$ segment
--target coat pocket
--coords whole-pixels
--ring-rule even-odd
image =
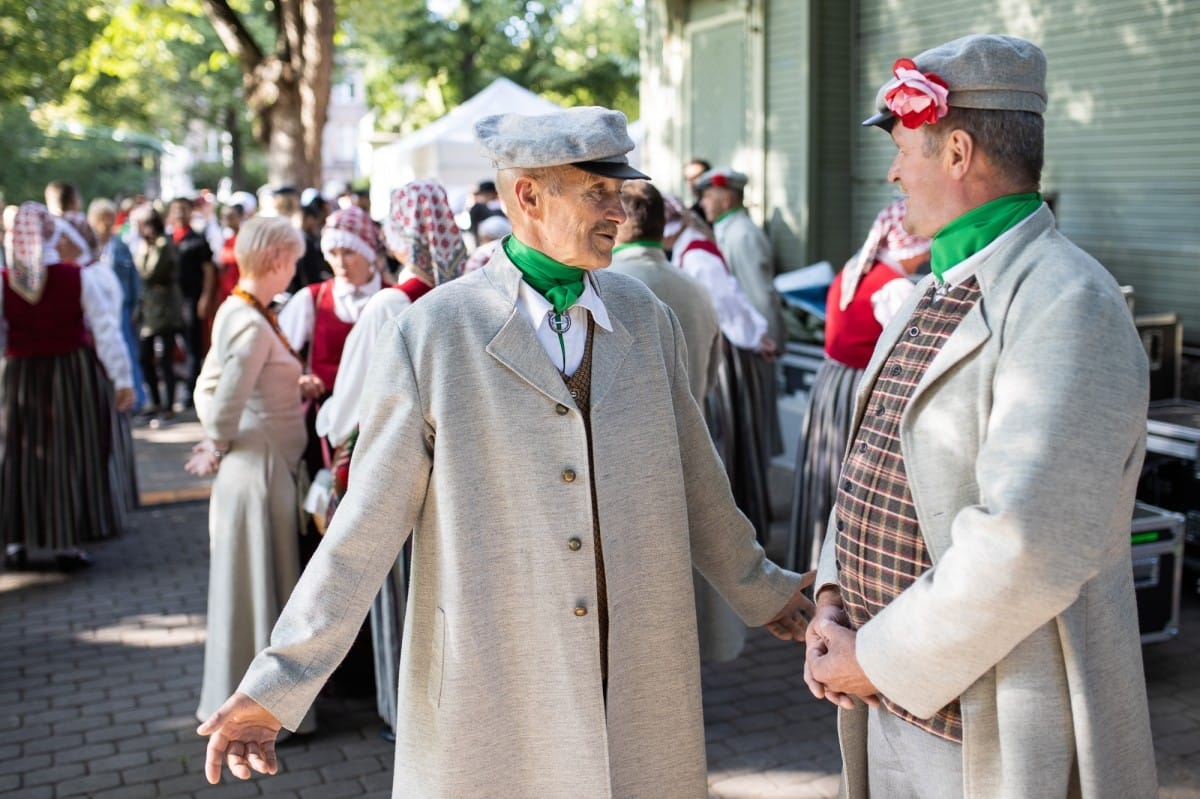
[[[438,607],[435,611],[434,625],[428,682],[428,699],[436,707],[440,706],[443,681],[445,634],[446,621],[444,609]]]

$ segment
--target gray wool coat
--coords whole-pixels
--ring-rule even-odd
[[[991,799],[1058,797],[1148,799],[1156,795],[1156,778],[1130,563],[1130,528],[1134,496],[1144,453],[1148,383],[1147,359],[1117,284],[1101,265],[1058,233],[1045,205],[987,256],[977,274],[983,295],[934,359],[900,420],[901,448],[922,534],[935,565],[857,633],[857,656],[879,691],[919,717],[928,717],[959,696],[964,719],[964,796]],[[866,797],[866,711],[861,709],[839,714],[846,797]],[[916,303],[934,278],[928,277],[884,332],[860,385],[854,425],[861,421],[871,386]],[[823,549],[817,584],[836,583],[835,535],[831,529]]]
[[[292,727],[345,651],[409,531],[413,531],[412,577],[402,653],[393,796],[401,797],[705,797],[705,755],[691,570],[693,562],[749,623],[761,626],[791,597],[799,578],[770,564],[736,506],[689,385],[680,325],[643,284],[625,276],[600,272],[593,277],[615,329],[595,329],[591,392],[594,457],[590,462],[584,424],[559,374],[515,306],[520,274],[499,249],[487,267],[436,289],[388,325],[378,342],[361,406],[361,428],[347,496],[275,628],[271,646],[253,664],[240,687]],[[592,531],[594,513],[602,530],[610,619],[607,700],[601,686]]]

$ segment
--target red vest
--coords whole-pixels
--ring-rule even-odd
[[[309,364],[311,373],[321,379],[327,391],[332,391],[346,340],[353,326],[353,322],[344,322],[336,316],[333,290],[334,278],[315,284],[310,284],[307,288],[312,295],[314,306],[314,324],[309,346]]]
[[[8,270],[3,270],[3,309],[8,328],[6,356],[14,358],[45,357],[60,355],[75,351],[86,345],[88,341],[81,298],[82,268],[75,264],[61,263],[47,267],[46,282],[40,301],[35,305],[29,303],[8,285]]]
[[[423,281],[415,277],[413,277],[401,284],[394,285],[394,288],[401,290],[406,294],[411,302],[414,302],[433,289]]]
[[[715,243],[707,239],[701,238],[695,238],[684,249],[679,258],[680,268],[682,268],[683,262],[683,258],[691,251],[697,249],[710,253],[721,259],[722,264],[725,266],[727,272],[730,271],[728,265],[719,249]]]
[[[883,328],[874,317],[871,296],[887,283],[903,277],[885,264],[877,262],[860,280],[855,290],[855,294],[844,311],[839,309],[843,272],[839,272],[832,281],[826,300],[825,339],[824,352],[831,358],[845,365],[858,369],[866,368]]]

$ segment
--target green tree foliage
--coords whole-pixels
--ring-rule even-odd
[[[68,91],[73,75],[70,60],[80,49],[87,47],[103,24],[102,15],[94,12],[89,0],[45,0],[41,2],[26,0],[0,0],[0,51],[3,55],[4,78],[0,83],[0,104],[18,103],[30,106],[59,99]]]
[[[380,110],[379,127],[404,133],[432,121],[502,76],[563,105],[597,104],[622,109],[632,120],[638,116],[638,50],[642,0],[383,0],[341,0],[340,5],[351,39],[362,52],[367,73],[369,105]]]

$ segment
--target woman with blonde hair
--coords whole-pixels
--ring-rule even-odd
[[[235,288],[215,313],[212,343],[197,382],[193,403],[208,438],[196,446],[186,468],[191,474],[214,476],[209,512],[210,574],[204,677],[197,717],[204,720],[232,693],[255,654],[267,646],[270,630],[299,577],[297,480],[306,439],[298,382],[304,365],[281,331],[269,304],[289,284],[304,246],[302,235],[284,218],[254,217],[241,226],[235,249],[241,275]],[[316,724],[310,714],[298,732],[311,732]]]

